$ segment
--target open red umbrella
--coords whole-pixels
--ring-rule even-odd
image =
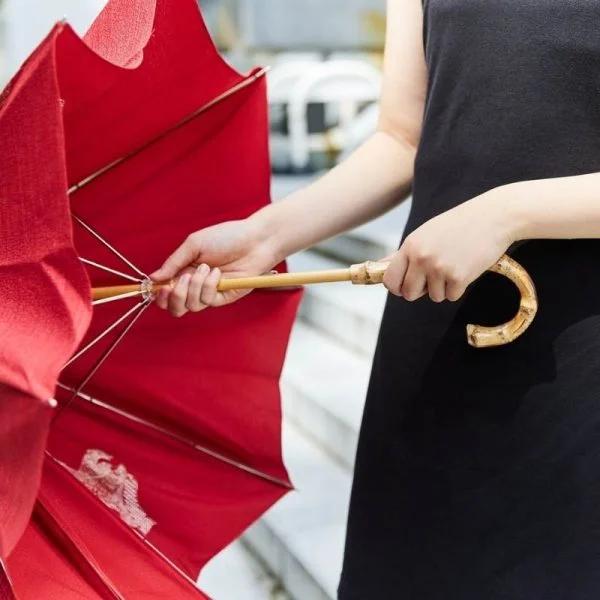
[[[201,596],[193,585],[204,564],[291,488],[281,455],[281,414],[278,382],[288,338],[299,300],[299,292],[258,292],[231,306],[177,321],[153,306],[149,295],[96,306],[87,339],[60,376],[57,411],[51,427],[41,488],[31,525],[7,564],[19,598],[188,598]],[[24,81],[49,80],[48,89],[31,84],[41,103],[63,111],[57,134],[65,141],[60,172],[68,174],[56,194],[70,193],[76,247],[94,287],[126,281],[143,281],[190,232],[226,220],[246,217],[269,201],[268,129],[264,71],[258,70],[245,77],[228,66],[216,52],[193,0],[112,0],[83,41],[65,24],[57,25],[19,76]],[[34,129],[44,117],[33,111],[27,113]],[[22,138],[20,142],[43,145],[43,140]],[[32,177],[47,177],[45,168],[32,172]]]
[[[1,306],[0,319],[0,569],[27,525],[39,485],[43,455],[59,372],[83,338],[91,315],[89,282],[73,247],[64,164],[64,146],[59,102],[47,102],[55,96],[56,83],[51,74],[51,57],[39,51],[30,58],[30,72],[18,75],[0,101],[0,297]]]

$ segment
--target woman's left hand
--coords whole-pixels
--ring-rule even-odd
[[[413,302],[427,293],[433,302],[454,301],[460,299],[469,285],[498,260],[515,240],[515,226],[511,211],[512,202],[505,188],[496,188],[456,207],[428,221],[408,236],[398,252],[385,260],[392,260],[384,279],[385,286],[392,293]]]

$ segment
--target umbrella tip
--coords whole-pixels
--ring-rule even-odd
[[[65,14],[63,14],[63,15],[59,22],[60,25],[64,25],[63,26],[68,24],[68,16]]]

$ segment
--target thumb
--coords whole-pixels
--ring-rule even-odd
[[[186,267],[196,260],[200,253],[200,244],[198,238],[189,237],[165,262],[162,267],[150,275],[151,279],[155,281],[166,281],[172,279]]]

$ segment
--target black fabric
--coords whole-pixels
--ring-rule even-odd
[[[339,597],[343,600],[593,600],[600,598],[600,241],[528,241],[512,252],[535,279],[539,294],[540,314],[527,334],[509,346],[477,351],[466,344],[466,323],[498,324],[513,315],[519,298],[510,283],[496,275],[485,275],[472,286],[462,302],[437,305],[426,299],[411,304],[392,296],[387,301],[361,432],[349,520],[345,559]],[[430,218],[492,188],[510,182],[600,171],[600,0],[430,0],[426,2],[424,35],[429,78],[424,127],[415,167],[414,202],[405,235]]]

